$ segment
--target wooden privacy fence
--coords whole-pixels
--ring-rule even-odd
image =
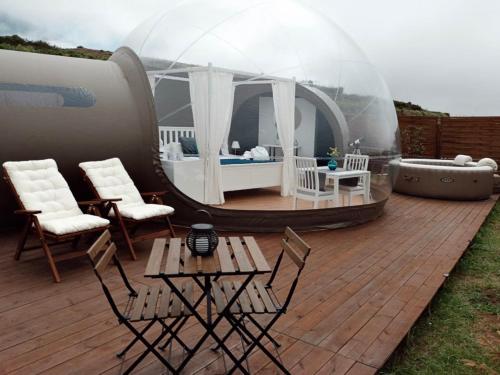
[[[448,158],[453,158],[458,154],[464,154],[472,156],[475,161],[488,156],[500,163],[500,117],[434,117],[400,116],[399,121],[401,136],[402,152],[405,157]]]

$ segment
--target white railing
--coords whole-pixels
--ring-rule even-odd
[[[159,126],[160,149],[161,148],[169,143],[174,142],[179,142],[179,137],[188,137],[195,138],[195,132],[194,127],[179,127]]]

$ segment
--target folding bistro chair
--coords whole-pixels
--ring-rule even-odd
[[[15,259],[19,261],[22,251],[42,248],[46,256],[55,282],[61,281],[56,262],[85,255],[85,251],[74,251],[53,255],[51,246],[72,241],[74,249],[81,236],[97,232],[102,232],[108,228],[110,221],[95,215],[84,214],[78,205],[88,206],[88,211],[99,215],[97,207],[103,201],[95,201],[77,202],[72,194],[66,181],[58,170],[56,162],[51,159],[41,160],[13,162],[3,162],[3,169],[4,179],[13,191],[20,209],[14,212],[18,214],[25,215],[27,220],[16,250]],[[26,246],[27,239],[32,229],[42,244],[33,246]]]
[[[268,338],[277,349],[280,345],[269,333],[270,329],[282,315],[286,313],[288,307],[298,283],[299,277],[305,265],[306,260],[310,252],[310,247],[291,228],[287,227],[281,242],[282,249],[269,280],[265,284],[260,281],[252,281],[241,295],[236,303],[231,306],[225,316],[232,326],[222,339],[224,343],[234,331],[239,333],[245,341],[250,343],[236,365],[227,373],[232,373],[248,356],[257,345],[284,373],[289,374],[289,372],[284,366],[261,342],[264,337]],[[285,301],[281,304],[275,293],[272,285],[278,273],[285,252],[297,268],[297,272],[286,297]],[[227,304],[241,284],[237,281],[222,280],[212,282],[217,312],[222,313]],[[272,316],[271,320],[263,325],[256,320],[254,316],[261,314]],[[251,333],[244,323],[246,319],[257,328],[258,332],[257,336]]]
[[[117,220],[132,257],[135,261],[136,257],[133,243],[148,239],[165,236],[168,232],[172,238],[176,236],[169,217],[174,213],[174,208],[162,204],[161,196],[167,192],[160,192],[140,193],[118,157],[101,161],[79,163],[79,166],[85,179],[89,184],[96,197],[108,200],[110,205],[104,210],[108,218]],[[162,230],[133,237],[140,224],[156,220],[164,220],[168,226],[168,230]],[[145,203],[143,197],[149,197],[149,203]]]
[[[171,372],[177,373],[176,369],[154,348],[170,333],[170,338],[178,342],[185,351],[189,352],[191,349],[178,337],[177,332],[174,328],[181,320],[190,316],[191,312],[171,290],[168,286],[147,286],[141,285],[138,291],[132,287],[119,260],[116,255],[116,246],[111,240],[111,233],[107,229],[96,241],[87,252],[95,273],[112,310],[117,317],[119,324],[124,324],[135,336],[131,342],[121,351],[117,355],[120,359],[139,341],[146,346],[146,350],[131,364],[123,374],[129,374],[149,353],[153,353]],[[112,259],[114,262],[125,286],[128,290],[129,298],[123,310],[119,309],[111,293],[104,280],[103,275]],[[145,334],[153,327],[154,323],[159,323],[162,327],[162,333],[151,342],[145,338]],[[182,294],[188,301],[192,302],[194,297],[192,282],[185,282],[182,287]],[[134,326],[144,322],[149,322],[140,330]],[[166,319],[175,319],[170,325],[165,324]]]

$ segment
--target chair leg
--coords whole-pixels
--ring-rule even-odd
[[[143,353],[139,355],[136,359],[127,369],[123,374],[130,374],[135,367],[150,353],[151,353],[157,357],[163,365],[167,367],[172,373],[176,374],[179,372],[164,358],[163,358],[159,352],[155,350],[155,346],[169,333],[166,330],[151,343],[146,340],[140,333],[136,328],[126,321],[125,324],[134,335],[145,345],[147,349]]]
[[[169,216],[166,216],[166,220],[168,224],[171,235],[171,238],[174,238],[175,236],[175,232],[171,223]]]
[[[43,231],[38,222],[39,221],[35,219],[34,224],[41,243],[46,256],[48,260],[49,266],[51,270],[54,281],[57,283],[61,282],[60,276],[58,271],[54,260],[50,249],[44,236]]]
[[[352,195],[350,192],[348,195],[348,206],[352,206]]]
[[[125,224],[123,220],[120,218],[119,220],[121,229],[130,253],[133,260],[137,260],[137,257],[131,240],[129,235]]]
[[[129,344],[121,351],[116,354],[119,358],[123,357],[127,352],[129,350],[139,341],[139,337],[137,336],[132,340],[131,340]],[[144,327],[140,334],[142,336],[152,327],[155,322],[156,321],[152,320],[148,323],[146,327]]]
[[[245,327],[240,327],[252,341],[252,343],[244,352],[242,356],[238,359],[238,363],[237,363],[226,373],[230,374],[234,373],[238,365],[245,360],[255,347],[258,347],[270,360],[285,374],[290,375],[290,372],[286,369],[282,363],[276,359],[273,355],[260,341],[266,334],[278,319],[280,315],[276,315],[264,328],[263,326],[262,332],[256,337]]]
[[[137,257],[131,240],[129,235],[124,221],[120,214],[120,213],[116,205],[117,204],[113,204],[113,209],[115,213],[116,218],[119,222],[120,228],[125,239],[125,241],[129,249],[131,256],[133,260],[137,260]]]
[[[172,335],[168,338],[164,344],[159,347],[160,350],[164,350],[170,343],[173,339],[175,334],[176,336],[189,319],[189,315],[184,317],[180,317],[175,320],[170,327],[172,331]],[[194,304],[194,308],[197,308],[204,299],[204,298],[205,297],[201,296],[200,297],[196,303]],[[196,279],[199,284],[203,289],[203,284],[200,284],[198,280]]]
[[[82,236],[76,236],[74,240],[72,242],[72,248],[75,249],[76,249],[80,240]]]
[[[20,258],[21,253],[23,250],[27,240],[32,222],[31,216],[27,221],[24,227],[20,238],[18,243],[14,257],[15,260],[19,260]]]
[[[319,201],[317,200],[315,200],[313,206],[314,209],[317,209],[319,205]]]
[[[182,346],[184,350],[189,353],[193,350],[187,346],[187,344],[182,341],[177,334],[178,331],[174,331],[173,328],[177,322],[173,321],[175,322],[170,326],[167,325],[164,321],[160,320],[159,320],[164,330],[168,331],[170,334],[171,338],[176,340],[178,344]]]
[[[272,337],[269,333],[264,331],[264,329],[259,323],[259,322],[250,315],[248,315],[248,316],[250,320],[259,330],[265,334],[265,338],[266,337],[273,343],[275,347],[281,347],[281,344]]]
[[[293,205],[292,209],[295,210],[296,210],[297,206],[297,197],[294,197],[293,200]]]
[[[163,351],[170,343],[174,339],[174,335],[177,335],[181,329],[187,321],[189,317],[185,317],[181,318],[177,318],[172,325],[172,333],[173,333],[165,342],[165,343],[160,346],[159,345],[159,349]],[[180,321],[179,325],[176,324]]]
[[[238,325],[243,322],[245,316],[243,315],[238,319],[233,318],[232,315],[228,315],[227,318],[230,323],[231,323],[231,327],[221,340],[223,343],[230,337],[233,332],[237,331],[242,335],[242,331],[238,330]],[[216,344],[216,345],[211,347],[211,350],[216,351],[220,348],[220,345]],[[249,345],[250,343],[246,337],[242,336],[242,337],[246,344]]]

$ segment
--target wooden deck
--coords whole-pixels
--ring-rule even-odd
[[[291,307],[273,332],[282,344],[280,351],[282,359],[293,374],[372,374],[385,363],[433,297],[465,250],[494,204],[496,198],[481,202],[452,202],[414,198],[394,194],[387,205],[386,214],[377,221],[357,227],[303,234],[313,248]],[[0,236],[0,374],[119,374],[123,364],[113,355],[128,342],[130,336],[125,328],[118,325],[87,262],[83,260],[74,260],[61,264],[62,284],[53,284],[44,258],[15,262],[12,258],[16,238],[12,233]],[[190,364],[185,373],[221,374],[225,372],[224,360],[206,347]],[[133,282],[144,283],[143,274],[150,246],[149,241],[138,246],[139,261],[131,262],[126,251],[121,252],[125,268]],[[274,234],[256,236],[267,258],[272,262],[278,254],[279,236]],[[259,351],[250,357],[252,373],[272,373],[277,371]],[[152,355],[134,373],[141,374],[157,374],[165,371]],[[119,301],[125,301],[125,294],[115,274],[111,274],[111,286]],[[190,342],[201,332],[194,320],[182,333]],[[127,363],[143,349],[139,344],[127,357]],[[235,336],[230,343],[235,352],[240,351],[239,339]],[[278,284],[285,293],[290,275]],[[171,358],[178,361],[181,354],[175,346]],[[292,265],[285,263],[285,270]]]
[[[282,197],[279,188],[263,188],[257,189],[228,192],[225,193],[225,203],[222,205],[213,206],[225,209],[242,210],[267,210],[271,211],[280,210],[293,210],[293,197]],[[313,202],[299,199],[297,202],[296,210],[309,210],[313,208]],[[329,201],[320,201],[318,207],[321,208],[330,208],[335,207],[333,202]],[[363,205],[363,197],[359,195],[353,197],[352,205]],[[347,205],[347,197],[345,203]],[[341,200],[341,206],[343,204]]]

